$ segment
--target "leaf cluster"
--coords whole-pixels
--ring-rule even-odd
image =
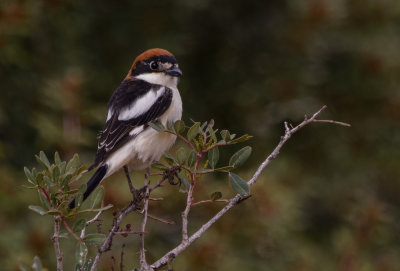
[[[86,189],[86,184],[81,185],[78,189],[72,188],[72,184],[80,180],[83,175],[86,171],[86,167],[80,163],[77,153],[67,162],[61,160],[57,151],[54,155],[54,163],[50,163],[49,159],[43,151],[40,151],[39,155],[35,155],[37,161],[44,170],[39,171],[35,167],[30,170],[27,167],[23,168],[29,184],[28,188],[37,190],[41,205],[30,205],[28,208],[42,215],[61,215],[65,217],[71,216],[78,212],[96,212],[105,209],[111,208],[111,206],[97,208],[100,204],[104,196],[104,192],[102,188],[96,190],[94,194],[90,198],[89,204],[87,204],[87,208],[82,209],[82,204],[83,194]],[[68,203],[75,197],[77,207],[73,210],[68,210]]]
[[[229,165],[218,165],[220,154],[220,148],[249,140],[252,136],[246,134],[239,137],[227,130],[222,130],[214,129],[214,120],[205,123],[194,122],[188,127],[182,119],[175,122],[168,122],[166,128],[160,121],[150,123],[151,127],[160,132],[164,132],[172,134],[176,136],[184,142],[188,148],[181,147],[176,152],[175,156],[168,152],[164,153],[168,165],[160,163],[153,165],[154,168],[164,170],[172,166],[177,166],[183,169],[183,173],[178,176],[185,189],[188,190],[195,180],[202,175],[217,172],[222,172],[227,173],[230,184],[234,191],[242,195],[248,195],[250,191],[246,181],[236,174],[232,172],[230,172],[244,164],[251,154],[252,150],[250,146],[243,147],[233,154],[229,160]],[[220,198],[220,192],[216,192],[211,195],[211,199],[215,200]]]

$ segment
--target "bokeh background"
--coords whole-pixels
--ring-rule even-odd
[[[253,196],[222,219],[173,263],[174,270],[400,270],[400,2],[396,0],[285,0],[281,1],[235,0],[118,1],[26,0],[1,0],[0,7],[0,270],[17,270],[20,261],[30,264],[35,255],[39,255],[48,270],[55,270],[55,259],[51,241],[51,220],[29,211],[27,205],[39,203],[37,193],[24,188],[23,166],[35,166],[34,155],[43,149],[50,157],[57,149],[65,160],[77,152],[84,163],[91,164],[97,144],[96,137],[105,122],[107,101],[127,72],[135,57],[147,48],[158,47],[167,49],[175,54],[184,73],[179,86],[184,103],[184,119],[204,121],[213,118],[217,127],[226,128],[239,134],[248,133],[255,137],[247,143],[253,147],[253,156],[237,173],[246,178],[250,177],[258,165],[277,143],[283,132],[283,121],[300,122],[305,114],[314,112],[325,104],[329,106],[322,118],[351,122],[352,128],[323,124],[313,124],[295,135],[283,148],[278,158],[269,165],[252,191]],[[162,255],[179,240],[179,224],[171,226],[150,221],[147,247],[150,261]],[[159,193],[165,198],[164,202],[151,205],[155,214],[179,222],[179,212],[183,209],[184,195],[175,187],[166,187]],[[137,236],[115,239],[113,252],[104,257],[102,270],[110,270],[111,254],[118,258],[122,244],[126,244],[125,265],[131,269],[137,262]],[[123,175],[119,174],[105,182],[106,201],[120,207],[130,201]],[[200,182],[196,198],[205,199],[218,188],[226,198],[233,194],[224,175],[218,175]],[[219,203],[194,207],[191,217],[191,230],[195,229],[220,208]],[[63,244],[66,270],[73,270],[74,242],[66,239]],[[222,159],[226,161],[235,149],[227,149]],[[142,173],[136,173],[135,178],[139,184]],[[130,217],[135,228],[136,216]],[[105,231],[109,225],[103,222]]]

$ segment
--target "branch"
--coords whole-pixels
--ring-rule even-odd
[[[141,232],[143,232],[139,234],[140,238],[140,266],[141,270],[148,270],[148,265],[146,259],[146,253],[144,245],[144,241],[145,231],[147,221],[148,213],[149,192],[149,176],[150,172],[148,167],[146,170],[144,185],[145,189],[144,202],[143,213],[143,217],[141,227]]]
[[[99,249],[92,266],[90,270],[95,271],[97,268],[101,255],[110,248],[113,236],[117,232],[122,221],[127,215],[138,207],[138,206],[137,202],[133,201],[127,206],[128,207],[121,211],[119,216],[117,220],[115,221],[114,226],[113,226],[105,240]]]
[[[63,255],[60,248],[59,239],[59,234],[61,225],[60,218],[57,216],[55,216],[54,219],[54,233],[52,239],[53,242],[56,255],[57,263],[57,271],[63,271],[63,262],[62,264],[63,259]]]
[[[226,213],[236,205],[246,198],[244,198],[238,194],[230,199],[227,205],[221,209],[218,213],[207,222],[200,227],[194,234],[187,238],[188,239],[183,238],[182,242],[176,247],[167,253],[158,260],[151,265],[151,268],[157,269],[168,264],[177,256],[187,248],[191,244],[197,239],[212,225],[217,221]],[[351,126],[345,123],[328,120],[315,120],[320,115],[322,111],[326,109],[325,104],[321,109],[314,113],[311,118],[305,117],[304,121],[299,124],[295,127],[289,126],[285,121],[285,133],[278,144],[272,152],[261,164],[256,171],[251,179],[246,183],[250,186],[256,182],[263,170],[273,159],[277,157],[283,145],[290,139],[292,135],[305,126],[313,122],[326,122],[339,125],[346,126]],[[188,208],[189,196],[190,188],[188,194],[188,199],[186,208]],[[187,223],[187,215],[186,217],[186,222],[183,218],[183,222]],[[187,227],[186,229],[186,235],[187,233]]]
[[[87,227],[91,224],[97,221],[102,213],[103,213],[103,210],[102,210],[98,212],[94,218],[86,222],[85,225],[82,230],[80,236],[81,241],[85,236]]]

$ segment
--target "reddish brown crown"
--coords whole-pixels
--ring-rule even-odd
[[[146,60],[154,56],[159,56],[163,55],[174,56],[168,51],[163,49],[157,48],[153,48],[155,49],[150,49],[144,52],[137,57],[134,62],[132,66],[132,68],[134,68],[138,62]]]

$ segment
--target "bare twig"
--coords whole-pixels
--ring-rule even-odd
[[[121,249],[120,262],[120,271],[123,271],[124,266],[123,263],[124,252],[125,244],[123,244]]]
[[[192,184],[188,192],[187,204],[184,212],[182,215],[184,225],[183,226],[183,240],[179,245],[167,253],[151,265],[150,268],[157,269],[168,264],[178,255],[197,239],[212,225],[217,221],[226,213],[237,204],[243,200],[242,196],[238,194],[229,200],[228,204],[224,207],[213,217],[199,228],[194,234],[189,237],[187,235],[187,215],[190,209],[190,205],[193,205],[191,200]],[[315,119],[321,114],[321,112],[327,108],[324,106],[314,114],[311,118],[305,117],[304,121],[294,127],[290,124],[286,123],[284,124],[285,132],[284,136],[282,136],[280,141],[272,152],[258,168],[251,179],[246,183],[250,186],[254,184],[259,177],[263,170],[273,159],[277,157],[283,145],[289,140],[292,135],[305,126],[313,122],[326,122],[340,125],[349,126],[341,122],[331,121],[319,121]]]
[[[144,242],[144,234],[146,226],[148,214],[149,191],[149,175],[150,173],[149,168],[147,168],[145,177],[144,186],[146,190],[145,190],[143,211],[143,215],[141,227],[140,242],[140,266],[141,270],[146,270],[148,269],[148,265],[146,259],[146,254]]]
[[[313,122],[329,123],[343,126],[347,127],[351,127],[351,125],[347,123],[337,121],[329,120],[315,120],[317,119],[313,120]]]
[[[97,221],[102,213],[104,212],[102,210],[98,212],[94,218],[86,222],[84,227],[83,228],[80,235],[80,239],[83,239],[85,236],[87,227],[91,224]]]
[[[191,207],[193,201],[194,181],[192,180],[190,184],[190,187],[187,193],[187,197],[185,210],[183,211],[181,216],[182,218],[182,242],[186,242],[188,239],[188,217]]]
[[[96,270],[99,263],[100,258],[103,253],[108,250],[111,244],[113,236],[114,236],[115,232],[117,232],[121,223],[126,216],[132,211],[137,209],[138,205],[138,203],[134,201],[132,201],[128,206],[121,211],[119,216],[116,220],[113,226],[105,240],[101,246],[98,250],[98,252],[94,260],[93,264],[91,268],[91,271],[95,271]]]
[[[174,223],[176,222],[172,221],[165,219],[157,217],[148,213],[147,214],[148,218],[150,218],[157,221],[167,224],[176,224]],[[142,212],[138,210],[136,212],[140,214],[142,214]]]
[[[204,200],[196,202],[192,204],[192,207],[195,206],[206,203],[220,202],[224,202],[226,203],[230,201],[226,199],[213,200],[209,199],[211,200]]]
[[[157,217],[148,213],[147,216],[152,219],[166,224],[175,224],[175,222],[170,220],[165,219]]]
[[[54,219],[54,233],[52,239],[53,242],[56,255],[57,263],[57,271],[62,271],[63,269],[63,262],[62,264],[63,258],[63,254],[61,251],[59,241],[59,234],[61,225],[60,218],[59,216],[55,216]]]
[[[114,271],[115,262],[115,258],[113,255],[111,258],[111,271]]]
[[[129,231],[116,231],[118,232],[114,232],[114,234],[126,235],[131,234],[136,234],[138,235],[147,234],[147,232]]]
[[[133,186],[132,181],[130,177],[129,171],[127,166],[125,165],[123,168],[127,179],[128,185],[132,194],[133,195],[135,196],[136,195],[136,191],[134,187]]]

